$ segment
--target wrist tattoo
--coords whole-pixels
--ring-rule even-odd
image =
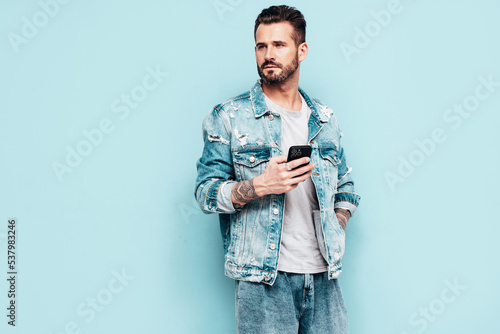
[[[346,209],[341,208],[337,208],[333,210],[336,212],[334,213],[339,214],[346,218],[347,221],[351,216],[350,211]]]
[[[347,221],[347,220],[343,215],[339,214],[337,215],[337,219],[340,225],[343,229],[344,230],[346,229]]]
[[[340,208],[336,208],[338,209],[334,209],[338,221],[342,228],[345,230],[347,223],[351,215],[349,210]]]
[[[237,201],[241,203],[247,203],[259,197],[257,196],[253,182],[253,179],[250,180],[242,181],[243,182],[236,183],[232,190],[232,194]],[[235,207],[235,208],[239,208],[243,205],[241,205],[237,203],[233,203]]]

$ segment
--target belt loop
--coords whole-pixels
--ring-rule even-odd
[[[313,288],[313,275],[308,273],[306,275],[305,273],[305,277],[304,288],[307,290],[312,290]]]

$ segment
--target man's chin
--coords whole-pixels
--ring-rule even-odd
[[[280,75],[280,71],[279,73],[278,69],[272,68],[274,69],[264,69],[264,71],[262,73],[265,78],[266,76],[266,79],[271,80],[276,78]],[[267,72],[264,72],[265,71]]]
[[[270,85],[276,85],[280,83],[282,82],[274,78],[271,78],[273,79],[263,77],[262,80],[265,84]]]

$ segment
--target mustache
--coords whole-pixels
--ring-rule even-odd
[[[265,69],[263,68],[269,65],[275,66],[279,68],[282,68],[282,65],[278,63],[271,61],[266,61],[261,65],[261,69]]]

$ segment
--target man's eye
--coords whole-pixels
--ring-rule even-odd
[[[284,45],[280,43],[276,44],[276,47],[283,47]]]
[[[260,50],[261,50],[265,48],[265,46],[261,45],[260,45],[256,48]]]

